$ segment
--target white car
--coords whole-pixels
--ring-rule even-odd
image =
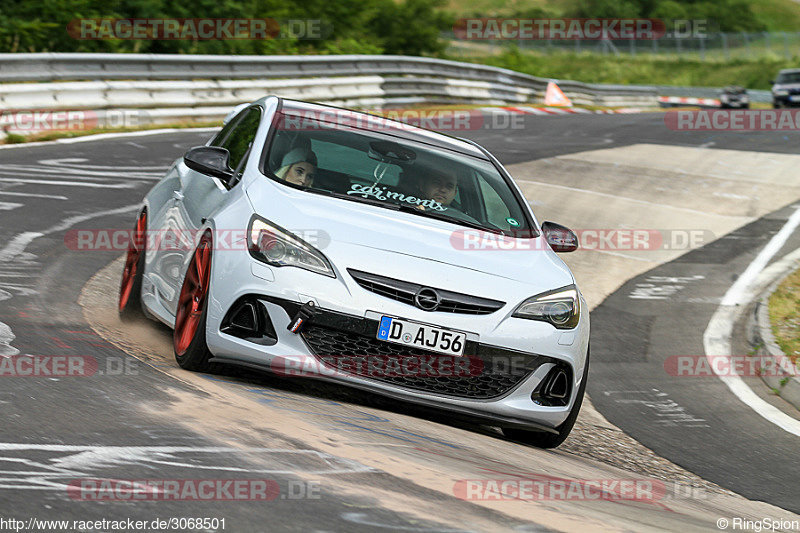
[[[559,224],[539,223],[510,175],[492,155],[475,143],[358,112],[269,96],[235,109],[222,129],[204,146],[193,148],[177,161],[146,196],[127,257],[119,297],[119,311],[124,319],[140,311],[174,328],[175,359],[183,369],[211,372],[220,363],[243,365],[280,373],[334,381],[502,428],[508,437],[545,447],[558,446],[571,431],[580,408],[588,375],[589,313],[571,272],[554,251],[576,250],[577,236]]]

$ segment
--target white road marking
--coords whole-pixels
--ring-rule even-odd
[[[748,302],[751,296],[748,292],[757,276],[761,273],[773,256],[780,250],[791,235],[800,224],[800,209],[797,209],[791,216],[786,223],[776,235],[774,235],[765,248],[760,252],[756,258],[728,291],[722,301],[722,306],[733,306]]]
[[[49,228],[44,230],[44,234],[47,234],[67,229],[76,224],[84,221],[99,217],[120,214],[137,211],[141,208],[142,204],[138,203],[130,205],[112,209],[95,212],[69,217],[54,225]]]
[[[5,149],[18,149],[41,146],[51,146],[55,144],[70,144],[103,140],[130,137],[135,137],[153,135],[159,135],[168,133],[187,132],[193,132],[198,133],[219,131],[220,127],[207,127],[203,128],[169,128],[131,132],[109,133],[90,135],[79,137],[59,139],[51,141],[43,141],[15,144],[8,144],[0,145],[0,150]]]
[[[81,177],[110,178],[119,179],[123,172],[125,179],[152,179],[160,177],[168,168],[168,166],[160,167],[164,171],[152,172],[136,172],[123,169],[115,170],[82,170],[78,168],[71,167],[41,166],[7,164],[0,168],[0,173],[8,175],[14,175],[28,173],[43,175],[38,177]]]
[[[22,253],[31,241],[43,235],[43,233],[37,232],[25,232],[14,236],[0,252],[0,262],[9,262]]]
[[[7,443],[0,443],[0,465],[7,463],[13,466],[5,468],[0,467],[0,489],[27,490],[65,490],[70,482],[81,477],[99,477],[105,479],[103,469],[123,467],[139,467],[150,471],[167,466],[185,469],[280,475],[304,474],[329,475],[356,473],[379,472],[375,469],[354,460],[311,449],[299,449],[178,446],[96,446]],[[265,468],[223,465],[221,459],[236,458],[235,464],[241,464],[241,459],[260,460],[265,464],[275,466]],[[20,453],[31,452],[36,454],[34,459],[19,456]],[[42,454],[53,454],[49,458]],[[294,457],[300,458],[299,463]]]
[[[65,158],[61,159],[47,159],[39,160],[38,163],[43,165],[54,166],[61,168],[71,168],[81,170],[85,170],[90,169],[95,170],[122,171],[148,171],[159,172],[167,169],[169,165],[135,166],[102,165],[84,164],[89,159],[83,158]]]
[[[59,186],[78,186],[94,188],[111,188],[115,189],[130,188],[135,188],[137,184],[131,183],[94,183],[71,181],[55,181],[19,178],[0,178],[0,182],[36,184]]]
[[[668,300],[674,295],[685,288],[688,283],[704,279],[703,275],[696,275],[687,277],[679,277],[651,276],[645,279],[643,283],[637,283],[628,296],[631,299],[664,300]]]
[[[44,235],[66,229],[80,222],[101,216],[119,214],[135,211],[141,207],[138,203],[124,207],[69,217],[41,232],[24,232],[13,237],[4,248],[0,249],[0,262],[4,268],[8,266],[15,266],[12,262],[24,256],[26,247],[35,239]],[[18,354],[20,350],[10,345],[16,336],[7,324],[0,322],[0,356],[12,356]],[[1,288],[13,290],[24,296],[35,294],[36,290],[28,286],[3,283]],[[0,290],[0,301],[11,298],[11,294],[5,290]],[[26,274],[30,273],[30,265],[26,265],[27,269]]]
[[[744,310],[744,303],[751,301],[778,270],[791,266],[800,258],[800,250],[794,252],[777,263],[765,269],[768,262],[782,247],[790,236],[800,224],[800,210],[796,210],[783,227],[769,242],[733,285],[729,288],[707,326],[703,339],[706,356],[711,364],[711,368],[716,370],[715,359],[731,357],[731,337],[733,326]],[[764,400],[751,390],[739,376],[724,376],[717,374],[719,378],[737,398],[754,410],[760,416],[784,430],[800,437],[800,421],[786,414]]]
[[[5,202],[0,202],[0,211],[9,211],[23,206],[24,205],[19,203]]]
[[[5,357],[13,356],[18,354],[19,350],[11,345],[15,338],[15,336],[10,327],[6,324],[0,321],[0,356]],[[2,298],[4,291],[0,291],[0,300],[7,298]]]
[[[646,391],[604,391],[604,396],[621,395],[614,398],[615,403],[628,404],[639,404],[655,411],[655,415],[663,418],[654,420],[657,425],[675,426],[681,424],[687,427],[710,427],[705,419],[695,417],[676,402],[668,397],[668,394],[654,388]]]
[[[52,195],[32,193],[21,192],[9,191],[0,190],[0,195],[16,196],[21,197],[42,198],[47,199],[68,200],[68,197],[61,195]]]

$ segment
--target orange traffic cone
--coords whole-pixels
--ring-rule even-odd
[[[556,83],[551,81],[547,85],[544,102],[546,106],[571,107],[573,102],[566,96]]]

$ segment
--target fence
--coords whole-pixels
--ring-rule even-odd
[[[452,32],[447,32],[442,35],[449,43],[448,51],[452,56],[465,57],[480,55],[492,55],[500,53],[512,43],[522,49],[545,53],[564,52],[633,55],[645,54],[689,58],[701,60],[727,60],[741,58],[751,59],[768,57],[784,59],[788,61],[800,55],[800,32],[718,33],[710,33],[702,36],[686,37],[665,36],[659,39],[643,40],[467,40],[457,39]]]

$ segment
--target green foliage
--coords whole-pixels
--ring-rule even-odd
[[[26,142],[26,137],[23,135],[12,133],[7,133],[5,139],[5,144],[18,144]]]
[[[732,32],[743,31],[757,32],[767,30],[767,25],[758,18],[754,12],[752,0],[708,0],[704,1],[688,0],[643,1],[631,0],[576,0],[567,11],[566,16],[582,18],[648,18],[663,19],[670,28],[672,20],[708,20],[708,29],[714,31]]]
[[[110,2],[102,0],[5,0],[0,3],[0,52],[126,52],[149,53],[250,54],[333,53],[389,53],[418,55],[439,53],[444,48],[439,39],[440,32],[452,25],[450,18],[440,10],[443,0],[274,0],[118,0]],[[68,31],[69,22],[81,19],[148,19],[178,18],[270,18],[279,21],[290,19],[321,20],[324,27],[323,38],[306,39],[301,36],[283,35],[277,38],[260,40],[236,39],[205,40],[95,40],[74,38]]]
[[[377,34],[382,37],[385,53],[396,54],[422,55],[426,53],[439,53],[443,51],[444,47],[438,37],[443,28],[452,27],[453,22],[451,18],[434,9],[443,5],[443,0],[406,0],[401,3],[389,1],[374,19],[374,27]]]

